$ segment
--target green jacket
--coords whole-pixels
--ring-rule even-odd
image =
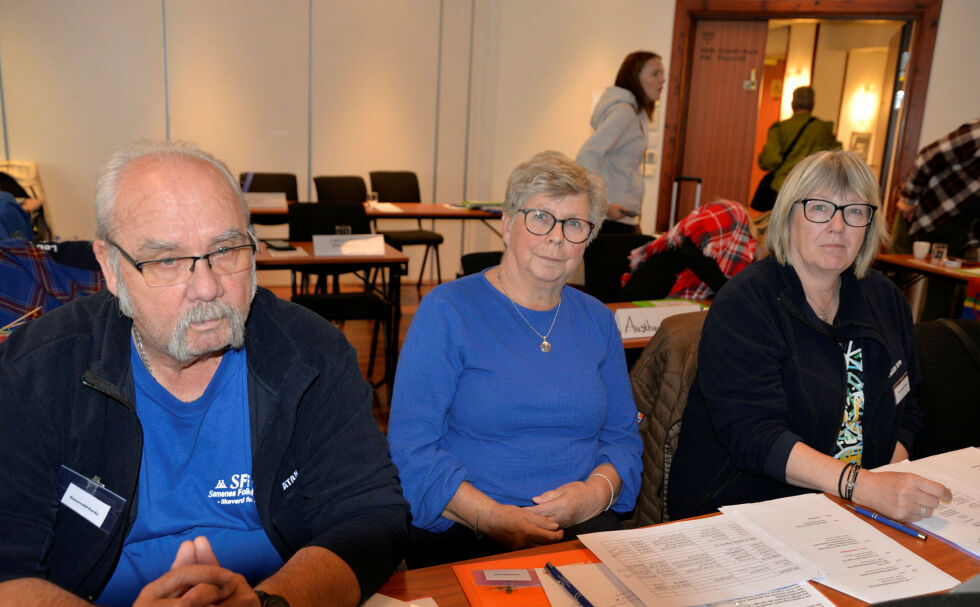
[[[817,119],[808,125],[784,162],[783,150],[788,147],[802,127],[811,117],[810,112],[801,111],[795,113],[790,119],[774,123],[769,129],[767,140],[758,158],[759,167],[766,171],[776,171],[771,187],[778,192],[791,169],[804,158],[818,151],[841,148],[841,144],[835,137],[833,130],[833,122]]]

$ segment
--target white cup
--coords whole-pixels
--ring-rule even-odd
[[[929,253],[931,243],[924,241],[914,241],[912,247],[913,245],[913,254],[916,259],[925,259]]]

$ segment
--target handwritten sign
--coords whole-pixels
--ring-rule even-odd
[[[656,333],[664,319],[674,315],[700,311],[704,308],[700,304],[678,301],[665,301],[663,302],[655,302],[645,307],[620,308],[615,311],[615,317],[622,339],[651,337]]]
[[[385,254],[384,237],[380,234],[358,234],[354,235],[313,235],[314,256],[381,256]]]

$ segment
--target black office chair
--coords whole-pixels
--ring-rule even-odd
[[[913,455],[916,459],[980,444],[980,408],[977,397],[980,392],[980,321],[964,319],[941,319],[915,324],[914,335],[922,380],[916,391],[917,402],[924,413],[925,430],[921,439],[916,442]]]
[[[335,203],[296,203],[288,206],[288,219],[289,241],[311,241],[314,235],[335,235],[337,224],[350,226],[352,234],[371,234],[370,221],[366,215],[362,202],[337,202]],[[316,293],[327,293],[327,275],[333,276],[333,292],[339,293],[339,273],[317,273]],[[294,293],[306,293],[309,289],[309,273],[301,272],[299,289],[296,285],[296,273],[294,272],[292,281]]]
[[[316,176],[314,180],[318,202],[364,202],[367,198],[367,188],[362,176]]]
[[[644,234],[600,234],[587,246],[583,258],[585,279],[584,290],[603,302],[615,302],[620,289],[620,278],[629,268],[629,253],[634,249],[651,241],[654,237]]]
[[[371,171],[370,176],[372,191],[377,192],[380,202],[419,203],[421,199],[418,180],[416,174],[410,171]],[[430,250],[434,252],[438,282],[441,283],[441,268],[439,254],[439,246],[444,240],[442,235],[436,232],[422,229],[422,221],[418,219],[418,230],[380,231],[384,236],[386,242],[400,251],[404,246],[421,245],[426,247],[421,266],[417,287],[421,286],[426,264]]]
[[[239,175],[242,192],[283,192],[287,201],[293,202],[298,201],[298,186],[295,174],[286,173],[244,172]],[[259,215],[252,216],[252,222],[256,224],[280,224],[281,220],[274,218],[269,218]]]
[[[488,268],[499,264],[501,260],[503,251],[483,251],[469,253],[462,255],[460,260],[461,264],[461,275],[466,276],[480,272]]]

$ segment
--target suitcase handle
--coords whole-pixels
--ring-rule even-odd
[[[701,195],[702,181],[701,177],[679,175],[673,179],[672,194],[670,217],[669,225],[672,227],[676,223],[677,205],[677,195],[680,182],[689,181],[696,182],[697,186],[696,188],[695,209],[699,208]]]

